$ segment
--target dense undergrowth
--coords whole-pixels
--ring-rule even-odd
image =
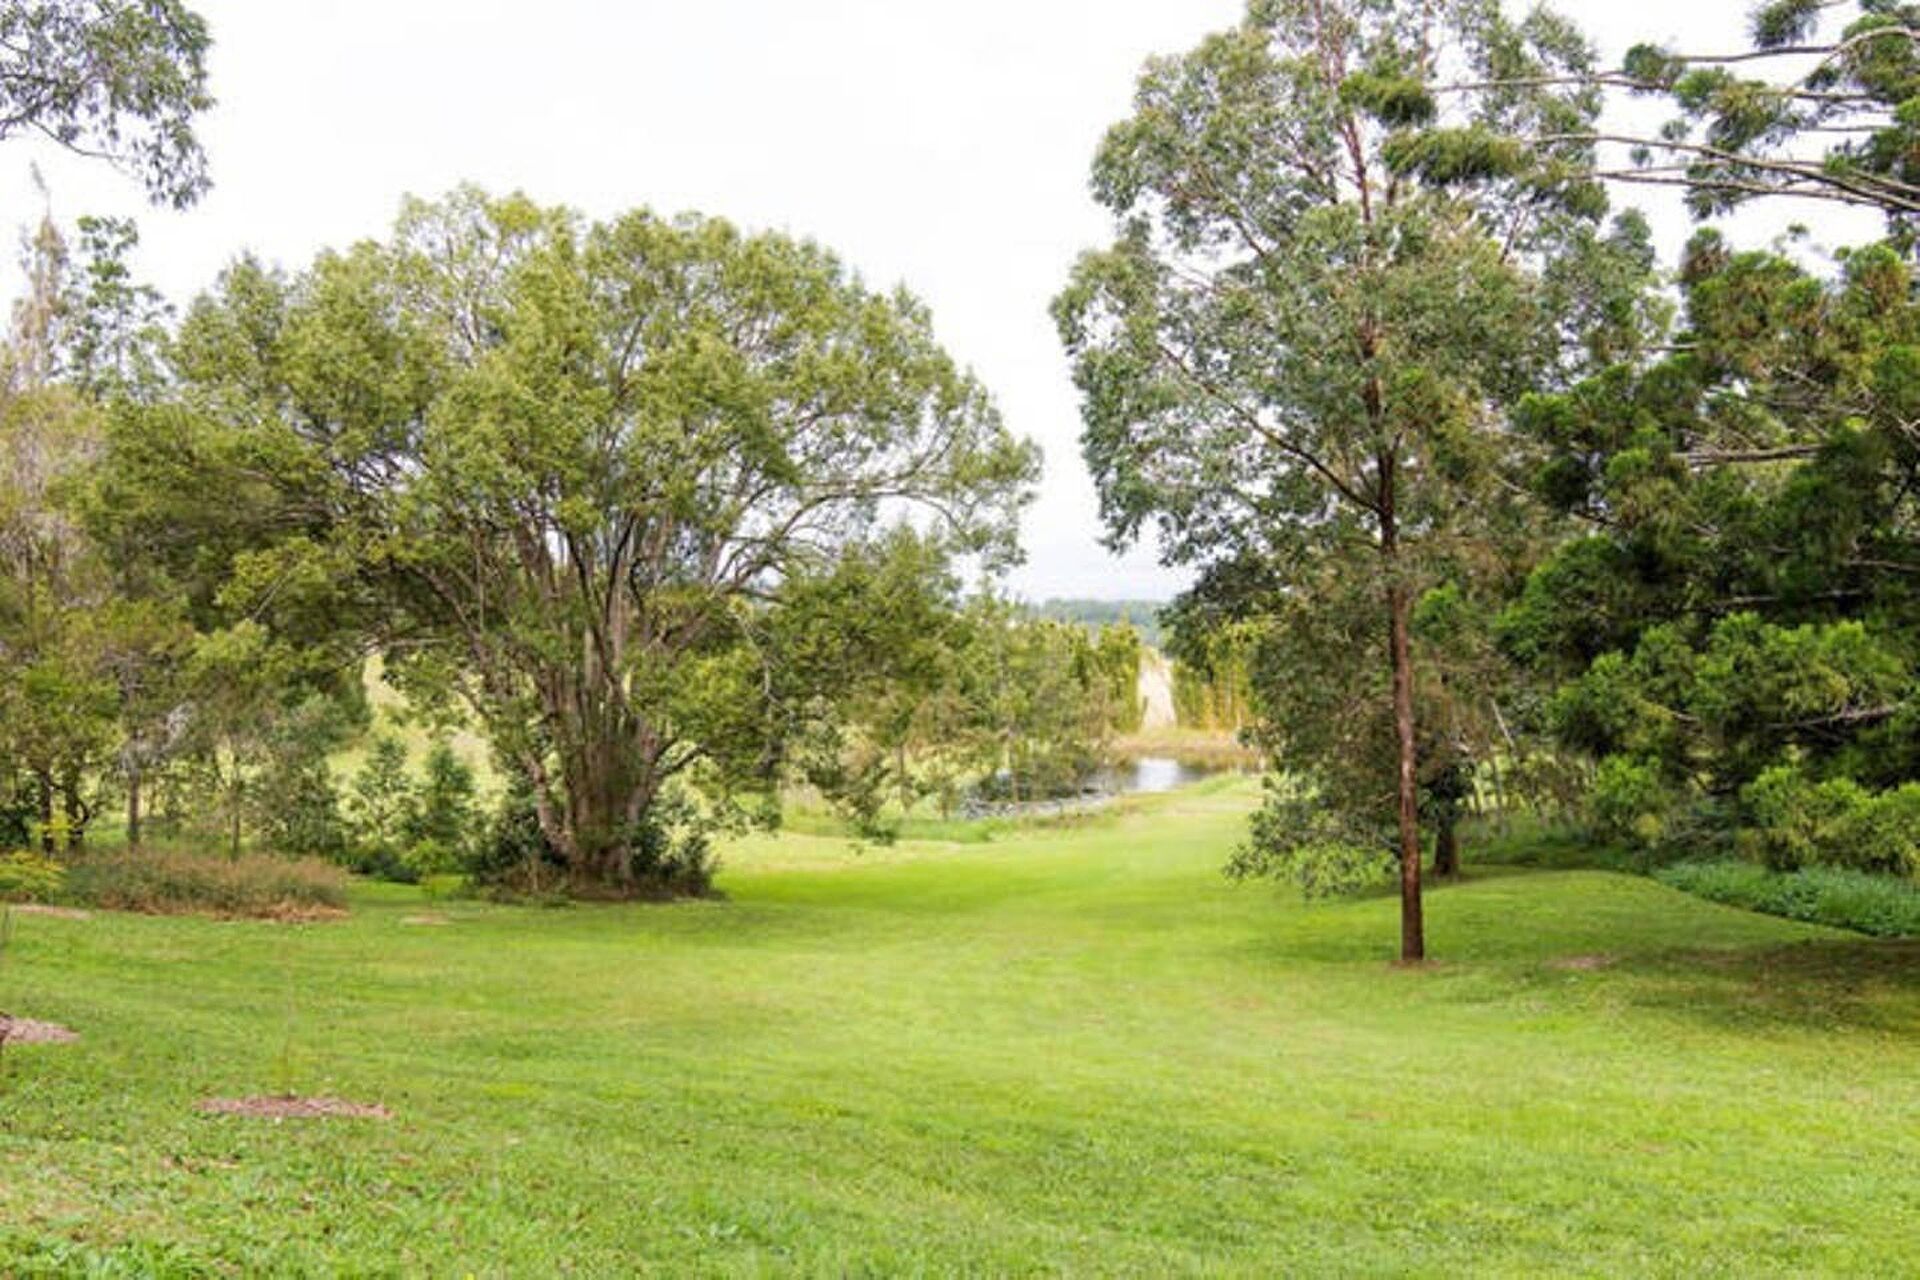
[[[1475,824],[1468,843],[1467,862],[1501,866],[1606,870],[1648,875],[1669,886],[1723,904],[1794,920],[1810,922],[1880,937],[1920,937],[1920,886],[1901,876],[1842,867],[1808,866],[1783,871],[1729,857],[1692,854],[1684,848],[1653,850],[1611,843],[1573,826],[1523,818],[1500,824]]]
[[[206,914],[225,917],[296,918],[344,911],[351,877],[338,867],[315,859],[290,859],[256,853],[233,858],[173,849],[119,850],[80,854],[59,865],[59,875],[42,884],[38,892],[18,895],[73,906],[155,914]]]

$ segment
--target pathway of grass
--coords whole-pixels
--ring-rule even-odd
[[[1384,899],[1307,909],[1275,887],[1227,885],[1217,871],[1253,797],[1238,781],[1138,803],[1086,826],[963,845],[910,844],[854,855],[841,840],[788,835],[732,849],[724,903],[548,910],[440,903],[369,888],[346,924],[299,927],[115,917],[23,920],[0,975],[0,1007],[72,1024],[83,1042],[9,1052],[0,1093],[0,1273],[90,1268],[131,1273],[879,1273],[1612,1274],[1915,1273],[1920,1252],[1920,951],[1720,908],[1639,878],[1504,870],[1435,892],[1429,910],[1437,968],[1390,969],[1395,906]],[[282,1123],[195,1115],[201,1097],[283,1090],[386,1103],[395,1120]],[[444,927],[405,923],[425,910],[452,918]]]

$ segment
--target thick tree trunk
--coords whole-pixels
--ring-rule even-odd
[[[536,813],[547,842],[565,863],[576,889],[591,893],[631,894],[651,887],[635,862],[635,840],[660,791],[657,739],[643,730],[636,741],[626,734],[593,741],[559,753],[557,778],[546,762],[529,755],[521,758],[534,792]]]

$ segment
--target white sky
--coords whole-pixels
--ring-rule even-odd
[[[140,271],[180,303],[207,285],[241,249],[296,266],[322,248],[385,232],[404,193],[436,195],[465,180],[604,215],[644,204],[666,213],[690,209],[813,237],[836,250],[877,287],[903,282],[930,303],[944,344],[994,390],[1013,430],[1042,444],[1047,472],[1025,528],[1028,562],[1012,582],[1027,597],[1168,598],[1186,577],[1157,567],[1150,547],[1116,559],[1101,549],[1094,493],[1079,457],[1077,400],[1046,308],[1079,251],[1107,240],[1110,225],[1087,193],[1088,164],[1104,128],[1126,114],[1139,64],[1152,53],[1180,51],[1239,17],[1240,0],[544,0],[195,0],[217,39],[211,75],[219,106],[202,126],[216,187],[184,215],[147,208],[132,181],[20,141],[0,149],[0,224],[17,225],[36,215],[27,169],[37,159],[52,186],[56,215],[136,214],[144,227]],[[1615,58],[1633,42],[1675,40],[1681,49],[1722,48],[1745,36],[1745,1],[1564,3]],[[1658,220],[1670,244],[1686,230],[1670,207]],[[10,262],[0,294],[18,288]]]

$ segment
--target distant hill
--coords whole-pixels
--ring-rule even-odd
[[[1160,610],[1166,606],[1165,601],[1140,600],[1055,599],[1032,606],[1033,612],[1040,617],[1076,623],[1094,628],[1125,622],[1131,623],[1141,634],[1147,644],[1157,649],[1161,644],[1161,631],[1158,616]]]

